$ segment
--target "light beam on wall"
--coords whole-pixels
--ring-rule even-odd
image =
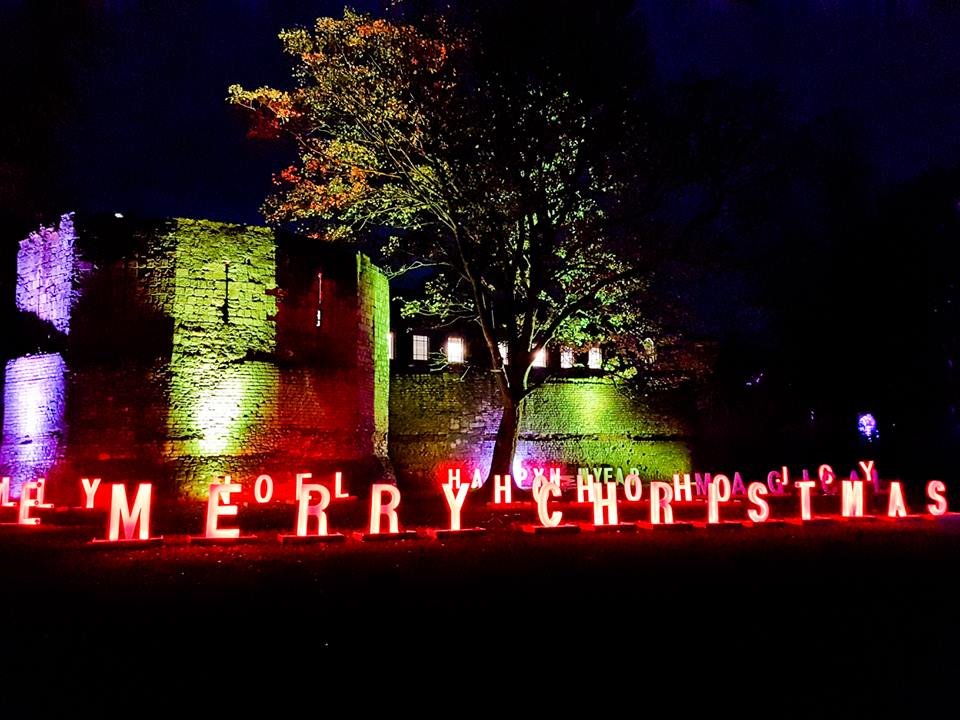
[[[19,357],[7,362],[5,373],[3,432],[3,450],[0,462],[1,474],[12,476],[11,495],[19,498],[22,484],[48,475],[58,458],[64,434],[64,384],[65,364],[59,353]]]
[[[173,403],[170,420],[174,435],[185,438],[185,445],[179,452],[190,455],[209,456],[244,454],[257,451],[256,433],[258,426],[267,425],[276,412],[278,372],[270,363],[247,362],[224,366],[180,360],[175,363],[172,390]]]
[[[75,267],[75,233],[72,214],[64,214],[56,226],[42,227],[20,242],[17,260],[17,274],[16,305],[18,310],[31,313],[54,326],[60,332],[69,334],[73,278]]]

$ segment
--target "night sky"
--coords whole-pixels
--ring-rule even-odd
[[[283,26],[307,23],[317,15],[340,13],[342,2],[232,2],[227,13],[223,3],[210,1],[143,3],[122,0],[56,4],[57,10],[42,11],[43,3],[6,1],[0,33],[18,90],[26,94],[26,107],[49,104],[45,96],[52,92],[57,109],[27,141],[43,144],[52,157],[63,206],[105,211],[120,210],[154,216],[185,215],[258,222],[258,207],[278,160],[269,150],[245,140],[243,122],[223,104],[226,87],[236,81],[248,86],[285,83],[287,73],[275,34]],[[712,1],[668,3],[651,0],[637,2],[635,11],[646,26],[658,79],[668,83],[691,75],[763,82],[781,94],[787,115],[798,124],[839,113],[858,129],[863,151],[878,184],[900,183],[934,167],[953,166],[960,157],[956,128],[960,125],[960,14],[942,3],[873,0],[866,2],[813,1],[751,2]],[[379,3],[357,2],[356,7],[374,9]]]
[[[688,298],[700,320],[697,331],[721,339],[720,375],[730,388],[761,372],[780,381],[784,412],[799,418],[832,401],[839,416],[879,407],[886,417],[920,417],[915,432],[936,431],[955,438],[954,314],[957,206],[960,197],[960,13],[951,3],[913,0],[638,1],[629,16],[660,88],[708,78],[773,97],[782,135],[789,136],[798,180],[774,202],[753,209],[763,216],[748,233],[726,229],[720,270],[705,273]],[[276,35],[280,28],[340,13],[343,2],[267,1],[144,3],[122,0],[79,3],[2,2],[0,65],[7,69],[6,112],[0,122],[0,212],[8,258],[22,229],[65,211],[120,212],[151,217],[182,216],[260,223],[259,206],[270,186],[270,173],[285,163],[282,149],[247,139],[245,120],[224,103],[227,85],[287,84],[287,70]],[[377,9],[379,2],[355,2],[357,9]]]

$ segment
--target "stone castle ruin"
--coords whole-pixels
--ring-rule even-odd
[[[498,417],[495,390],[489,374],[441,371],[413,362],[390,361],[394,346],[410,338],[391,334],[389,283],[383,272],[357,251],[260,227],[187,219],[142,222],[114,216],[87,218],[69,214],[20,241],[16,308],[44,325],[48,337],[36,353],[8,359],[3,375],[3,436],[0,448],[0,474],[11,476],[14,496],[22,482],[45,476],[53,498],[59,485],[74,493],[79,477],[102,477],[110,482],[152,480],[164,491],[202,496],[208,483],[225,474],[251,479],[266,471],[281,479],[303,470],[317,477],[340,470],[363,485],[385,476],[423,487],[454,463],[468,470],[488,464]],[[684,467],[689,459],[680,424],[656,406],[623,397],[605,377],[556,377],[529,399],[517,457],[523,461],[569,467],[612,464],[661,475]]]

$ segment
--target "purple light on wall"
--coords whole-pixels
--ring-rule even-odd
[[[6,363],[4,394],[3,442],[0,448],[0,473],[11,476],[11,495],[19,497],[22,484],[47,475],[59,457],[63,434],[65,364],[59,353],[19,357]]]
[[[33,313],[65,334],[69,333],[73,278],[75,263],[75,234],[72,212],[62,216],[58,224],[50,227],[42,227],[20,242],[17,261],[17,278],[16,303],[19,310]]]

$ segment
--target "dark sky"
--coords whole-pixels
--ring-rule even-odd
[[[270,170],[281,162],[273,150],[245,139],[243,123],[223,103],[226,87],[235,81],[248,86],[286,81],[285,66],[276,37],[277,29],[341,11],[342,1],[252,0],[229,2],[168,0],[159,4],[121,0],[79,3],[39,3],[6,1],[0,39],[24,93],[56,93],[57,113],[28,140],[45,143],[53,158],[48,171],[57,176],[62,201],[87,210],[118,210],[156,216],[183,215],[258,222],[258,206],[268,188]],[[859,129],[864,153],[880,185],[903,181],[933,166],[954,164],[960,156],[957,132],[960,121],[960,13],[949,9],[950,3],[913,1],[773,0],[766,2],[639,0],[636,11],[645,21],[659,79],[670,82],[692,74],[762,82],[780,92],[788,117],[799,124],[839,111]],[[376,1],[354,4],[374,8]]]
[[[839,111],[849,115],[862,130],[864,147],[882,182],[902,181],[933,166],[954,164],[960,155],[957,133],[960,117],[960,4],[919,0],[789,0],[762,2],[719,0],[695,2],[642,1],[659,70],[665,77],[678,78],[687,73],[728,76],[766,82],[783,92],[789,112],[799,123]]]

